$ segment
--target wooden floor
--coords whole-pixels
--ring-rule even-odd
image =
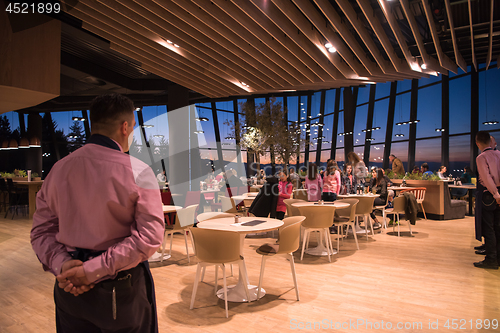
[[[152,266],[156,287],[160,332],[254,332],[287,331],[321,321],[323,329],[345,326],[335,332],[372,332],[379,325],[407,325],[401,332],[429,332],[429,321],[438,323],[438,332],[476,332],[476,319],[500,319],[500,271],[484,270],[473,267],[472,263],[484,258],[475,254],[472,247],[480,244],[473,237],[473,217],[460,220],[446,221],[419,220],[414,228],[415,236],[411,238],[407,232],[400,238],[385,232],[367,240],[360,238],[360,250],[356,250],[353,238],[346,240],[339,254],[329,263],[327,257],[306,256],[302,262],[296,252],[296,265],[301,301],[296,301],[288,262],[283,257],[268,260],[264,283],[267,295],[259,301],[250,303],[229,303],[229,318],[225,319],[224,304],[213,295],[214,269],[207,269],[206,283],[200,284],[194,310],[188,310],[195,273],[197,260],[191,256],[191,265],[187,262],[183,237],[177,234],[174,239],[174,251],[171,260]],[[52,292],[54,277],[44,272],[32,250],[29,241],[31,221],[17,217],[13,220],[0,218],[0,332],[55,332]],[[244,253],[251,283],[257,284],[260,270],[260,256],[255,253],[255,247],[273,239],[261,237],[246,238]],[[451,329],[452,319],[468,321],[461,329]],[[415,323],[421,322],[421,327],[408,328]],[[444,326],[449,318],[450,330]],[[229,279],[231,285],[237,280],[233,277]],[[405,220],[402,230],[408,231]],[[361,326],[347,326],[350,322]]]

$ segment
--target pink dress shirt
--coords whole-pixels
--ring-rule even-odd
[[[310,180],[307,176],[306,178],[304,187],[307,189],[308,197],[308,201],[312,202],[313,201],[319,201],[321,198],[322,189],[323,185],[323,180],[319,174],[318,173],[315,180]]]
[[[279,194],[278,198],[276,211],[279,212],[286,212],[286,205],[283,200],[285,199],[289,199],[290,198],[293,191],[293,186],[291,183],[284,181],[280,181],[278,185],[279,187]]]
[[[340,173],[337,169],[333,175],[325,175],[323,179],[323,192],[328,192],[335,193],[338,195],[340,192],[340,188],[341,182],[340,177]]]
[[[479,173],[479,179],[481,183],[494,197],[496,199],[500,198],[500,195],[497,189],[500,185],[500,151],[489,149],[485,149],[476,159],[477,169]]]
[[[37,196],[36,204],[37,209],[33,218],[31,241],[34,250],[45,270],[60,275],[62,263],[72,259],[68,252],[80,248],[105,252],[83,263],[86,276],[91,283],[115,277],[117,272],[135,267],[141,262],[147,260],[161,245],[164,233],[164,221],[161,198],[156,177],[150,167],[141,161],[118,150],[95,144],[89,143],[61,160],[54,165]]]

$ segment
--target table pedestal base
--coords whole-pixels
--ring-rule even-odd
[[[231,285],[227,287],[227,293],[228,301],[233,302],[248,302],[248,300],[244,288],[243,284],[239,283],[235,285]],[[252,285],[248,285],[248,288],[250,297],[250,301],[254,301],[257,300],[258,286]],[[220,299],[224,300],[224,289],[222,288],[217,291],[217,295]],[[261,288],[260,299],[266,294],[265,289]]]
[[[320,245],[314,248],[309,248],[305,250],[306,253],[310,255],[319,256],[327,256],[328,254],[328,250],[324,245],[322,242]],[[330,251],[330,255],[337,254],[337,252],[334,248],[333,251]]]
[[[160,262],[162,257],[162,254],[158,252],[155,252],[148,260],[148,262],[152,263],[153,262]],[[172,256],[168,254],[164,254],[163,256],[163,260],[166,260],[170,258]]]

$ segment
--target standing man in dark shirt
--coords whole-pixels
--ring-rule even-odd
[[[489,133],[485,131],[479,131],[476,136],[476,143],[478,147],[482,152],[476,159],[477,168],[481,184],[485,189],[482,194],[482,214],[481,222],[482,232],[485,242],[486,257],[483,261],[475,262],[474,266],[481,268],[498,269],[498,254],[500,254],[500,195],[499,191],[500,185],[500,152],[496,151],[491,148],[491,141]]]

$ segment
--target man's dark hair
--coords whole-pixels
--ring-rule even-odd
[[[485,131],[478,131],[476,135],[476,141],[484,145],[490,145],[490,136],[489,132]]]
[[[429,169],[428,163],[423,163],[421,166],[421,168],[426,170],[427,172]]]
[[[105,127],[107,125],[111,124],[116,121],[133,114],[134,106],[133,102],[127,97],[116,93],[115,93],[98,96],[93,100],[90,106],[90,120],[93,129],[101,129],[101,126]]]
[[[393,154],[390,154],[390,156],[394,157],[395,158],[397,157]]]

